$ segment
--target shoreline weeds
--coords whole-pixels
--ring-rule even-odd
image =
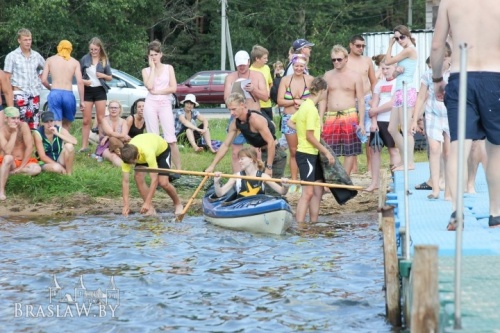
[[[33,202],[13,195],[0,203],[0,216],[7,219],[11,217],[65,217],[115,215],[121,216],[122,202],[122,197],[92,197],[77,193],[64,197],[58,197],[49,202]],[[360,191],[357,196],[342,206],[338,205],[331,194],[325,194],[321,203],[320,216],[348,213],[375,212],[378,206],[378,193],[369,193]],[[170,198],[164,193],[158,191],[152,201],[159,214],[173,214],[173,207]],[[201,192],[190,207],[188,216],[202,216],[201,197]],[[140,216],[139,211],[143,200],[134,197],[130,199],[131,214]],[[370,182],[370,178],[365,175],[353,175],[352,178],[355,185],[366,187]],[[184,189],[178,193],[184,205],[188,202],[193,190]],[[294,210],[300,195],[299,193],[288,193],[287,198]]]

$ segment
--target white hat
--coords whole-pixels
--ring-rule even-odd
[[[189,101],[195,104],[195,106],[199,106],[200,105],[196,102],[196,98],[194,94],[187,94],[185,97],[185,99],[179,103],[183,104],[187,101]]]
[[[237,52],[235,56],[235,65],[237,66],[244,65],[248,65],[249,63],[250,56],[249,55],[246,51],[241,50]]]

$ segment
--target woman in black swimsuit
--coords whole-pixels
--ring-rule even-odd
[[[127,117],[126,121],[129,129],[128,135],[132,138],[139,134],[145,133],[145,121],[143,116],[143,112],[145,103],[145,98],[141,98],[134,102],[131,108],[131,114]]]

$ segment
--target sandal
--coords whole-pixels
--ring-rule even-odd
[[[494,217],[490,215],[489,218],[489,223],[488,223],[490,228],[493,228],[500,227],[500,216]]]
[[[428,183],[424,181],[424,182],[420,184],[415,186],[415,189],[418,190],[432,190],[432,188]]]
[[[450,231],[456,231],[457,227],[456,211],[451,214],[449,222],[447,226],[447,230]],[[462,221],[462,229],[464,229],[464,224]]]
[[[86,147],[87,148],[81,148],[79,151],[78,149],[78,153],[86,153],[90,151],[90,148]]]

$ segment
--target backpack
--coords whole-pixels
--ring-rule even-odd
[[[281,81],[282,77],[285,76],[288,70],[291,65],[291,63],[289,63],[285,68],[283,76],[280,76],[277,77],[273,79],[273,83],[270,89],[270,97],[271,101],[275,104],[277,104],[277,98],[279,86]]]

